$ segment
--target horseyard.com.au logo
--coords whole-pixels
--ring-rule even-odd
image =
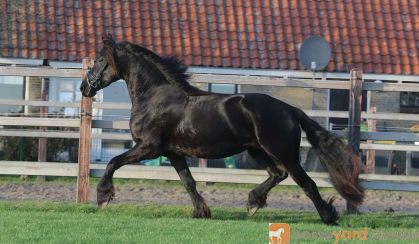
[[[289,224],[283,223],[269,223],[269,244],[286,244],[289,242],[290,238],[290,228]]]

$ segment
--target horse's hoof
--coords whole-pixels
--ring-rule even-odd
[[[105,191],[98,191],[97,194],[97,202],[98,204],[102,209],[107,207],[110,201],[114,199],[115,194],[112,186],[111,190]]]
[[[98,196],[98,201],[97,199],[98,205],[101,206],[99,207],[103,209],[107,207],[109,203],[113,198],[113,196],[109,195],[107,197],[103,197],[99,198]]]
[[[332,226],[338,226],[340,225],[336,222],[332,222],[330,223],[326,223],[327,225]]]
[[[103,197],[97,200],[99,206],[103,209],[107,207],[111,200],[113,200],[113,195],[110,194],[104,198]]]
[[[336,199],[333,197],[326,202],[326,207],[322,209],[322,212],[319,212],[322,220],[325,224],[333,226],[338,226],[337,221],[339,217],[339,215],[336,209],[333,205],[333,201]]]
[[[258,210],[260,208],[264,208],[267,204],[266,202],[267,196],[266,194],[262,195],[258,195],[255,191],[256,190],[253,190],[249,192],[248,201],[246,207],[247,205],[247,209],[248,215],[249,217],[253,216]]]
[[[100,204],[99,205],[101,209],[103,209],[107,207],[109,203],[109,201],[106,201]]]
[[[193,218],[211,218],[211,214],[208,208],[208,211],[194,211],[193,216]]]
[[[258,211],[259,207],[257,206],[252,206],[254,207],[249,207],[247,208],[248,216],[250,217],[252,216]]]
[[[209,208],[205,202],[203,202],[201,206],[201,208],[197,209],[194,210],[193,215],[194,218],[211,218],[211,212]]]

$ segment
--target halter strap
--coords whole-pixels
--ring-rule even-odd
[[[106,62],[99,70],[98,74],[97,75],[93,74],[93,73],[89,67],[87,74],[86,75],[86,80],[89,86],[93,88],[100,87],[99,79],[100,79],[103,74],[104,71],[108,65]]]

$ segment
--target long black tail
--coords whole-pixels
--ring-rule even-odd
[[[352,149],[337,136],[327,131],[316,122],[309,117],[301,110],[297,108],[294,108],[294,114],[303,129],[306,133],[308,140],[313,147],[320,161],[329,173],[332,182],[337,190],[347,201],[356,206],[362,203],[364,196],[364,189],[359,185],[358,176],[361,166],[361,161],[358,155],[354,153]]]

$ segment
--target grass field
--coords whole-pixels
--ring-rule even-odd
[[[391,213],[378,213],[353,216],[341,216],[338,227],[330,227],[321,223],[317,213],[311,212],[286,212],[273,209],[263,209],[250,219],[242,208],[212,208],[213,218],[209,220],[191,219],[192,207],[151,205],[115,204],[104,210],[99,209],[95,206],[64,203],[30,202],[2,202],[0,204],[0,243],[224,243],[268,243],[268,223],[272,222],[283,223],[289,223],[291,228],[291,243],[334,243],[333,231],[337,232],[341,230],[360,230],[368,226],[368,240],[361,243],[419,243],[419,215],[407,215]],[[346,240],[340,243],[354,243]]]

